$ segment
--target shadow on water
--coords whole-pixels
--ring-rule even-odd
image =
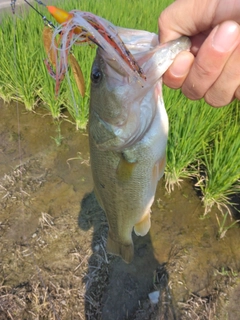
[[[153,249],[149,233],[144,237],[138,237],[133,235],[135,250],[134,261],[130,264],[126,264],[121,258],[110,255],[106,253],[105,248],[108,229],[107,221],[104,212],[98,204],[93,192],[86,195],[81,203],[81,209],[78,222],[81,229],[86,231],[93,227],[92,248],[93,252],[88,262],[88,271],[84,279],[85,287],[85,316],[87,320],[92,319],[116,320],[131,319],[154,319],[160,308],[150,304],[146,307],[142,308],[141,302],[147,299],[149,292],[161,290],[160,304],[165,307],[161,311],[162,316],[161,319],[177,319],[176,314],[171,299],[170,290],[168,286],[168,274],[164,264],[160,265],[154,256]]]

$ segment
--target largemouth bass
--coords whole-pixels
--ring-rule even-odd
[[[100,205],[106,213],[109,226],[107,245],[107,252],[120,256],[128,263],[132,261],[134,253],[134,248],[132,238],[132,229],[138,235],[143,236],[147,234],[150,228],[150,209],[153,202],[158,181],[163,176],[166,159],[165,153],[168,134],[168,119],[162,96],[162,84],[161,77],[170,65],[177,54],[181,51],[189,49],[189,39],[183,38],[159,46],[157,35],[148,32],[118,28],[119,35],[138,63],[146,77],[146,81],[144,84],[131,80],[115,59],[99,47],[92,67],[91,76],[91,84],[89,130],[90,155],[95,194]]]
[[[71,45],[86,42],[98,44],[96,57],[92,67],[89,125],[88,124],[91,166],[94,183],[94,191],[100,205],[105,211],[109,226],[109,230],[107,242],[107,251],[120,256],[128,263],[132,261],[134,253],[134,248],[132,238],[132,229],[138,235],[145,236],[150,228],[150,213],[155,194],[158,181],[163,176],[166,159],[165,153],[168,133],[168,118],[166,113],[162,96],[162,84],[161,77],[171,64],[176,55],[181,51],[189,49],[191,41],[184,37],[168,43],[160,45],[156,34],[143,31],[120,28],[101,18],[90,13],[74,10],[69,13],[55,7],[47,7],[56,20],[64,23],[54,31],[54,37],[60,36],[59,47],[57,48],[53,38],[51,48],[47,45],[50,63],[57,65],[55,73],[47,61],[46,65],[51,75],[56,81],[56,92],[58,92],[59,86],[68,69],[67,56],[71,57],[70,64],[81,92],[83,87],[80,67],[70,52]]]

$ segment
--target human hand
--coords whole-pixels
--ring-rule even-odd
[[[183,93],[190,99],[195,100],[202,98],[209,104],[216,107],[224,106],[229,103],[235,98],[240,99],[240,0],[177,0],[163,11],[159,18],[159,33],[161,42],[166,42],[177,38],[183,35],[189,36],[192,42],[192,46],[190,52],[183,52],[178,55],[171,66],[165,74],[163,80],[166,85],[172,88],[181,88]]]

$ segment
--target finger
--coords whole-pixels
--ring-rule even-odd
[[[177,0],[165,9],[161,14],[158,21],[159,27],[159,32],[160,42],[165,42],[179,38],[181,35],[192,36],[197,34],[208,29],[212,26],[212,21],[215,15],[217,7],[219,1],[215,1],[203,0],[199,1],[185,0]]]
[[[189,71],[194,60],[194,56],[190,52],[184,51],[177,55],[172,64],[169,68],[165,73],[163,77],[163,80],[164,84],[171,88],[176,89],[180,88],[185,80]]]
[[[159,25],[159,34],[160,42],[165,42],[179,38],[181,35],[192,36],[216,26],[224,21],[231,20],[240,23],[240,0],[231,1],[215,0],[216,1],[202,0],[197,1],[189,0],[177,0],[165,9],[160,15],[158,23]]]
[[[240,38],[239,40],[239,44],[230,57],[224,67],[222,72],[218,78],[207,92],[204,97],[207,103],[215,107],[223,106],[229,104],[233,100],[235,96],[239,98],[238,92],[238,88],[240,84],[240,65],[239,61],[240,53]]]
[[[199,50],[204,42],[211,31],[212,29],[208,31],[203,33],[199,33],[199,34],[190,38],[191,40],[191,47],[190,51],[192,52],[194,56],[196,56]]]
[[[240,32],[240,28],[238,24],[232,21],[226,21],[221,24],[213,29],[209,36],[206,40],[202,45],[197,55],[190,71],[186,79],[183,84],[182,88],[182,92],[189,98],[193,100],[199,99],[203,97],[219,76],[221,74],[224,67],[231,54],[235,49],[239,42]]]
[[[240,84],[235,92],[235,99],[236,97],[239,101],[240,99]]]
[[[231,1],[220,0],[217,5],[216,8],[215,16],[213,19],[213,26],[214,26],[225,21],[230,20],[240,23],[240,14],[239,16],[240,8],[240,2],[239,0]]]

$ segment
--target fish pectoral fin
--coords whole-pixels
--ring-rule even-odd
[[[138,236],[145,236],[148,232],[151,226],[150,213],[150,211],[148,211],[148,212],[139,223],[135,224],[134,229],[135,234]]]
[[[117,172],[116,170],[118,180],[123,181],[127,181],[131,178],[135,165],[136,167],[136,162],[129,162],[122,156],[120,159],[117,169]]]
[[[134,253],[134,247],[132,242],[130,243],[120,243],[116,241],[115,241],[113,237],[111,237],[111,233],[108,234],[107,245],[107,252],[121,257],[126,263],[130,263],[133,259]]]

